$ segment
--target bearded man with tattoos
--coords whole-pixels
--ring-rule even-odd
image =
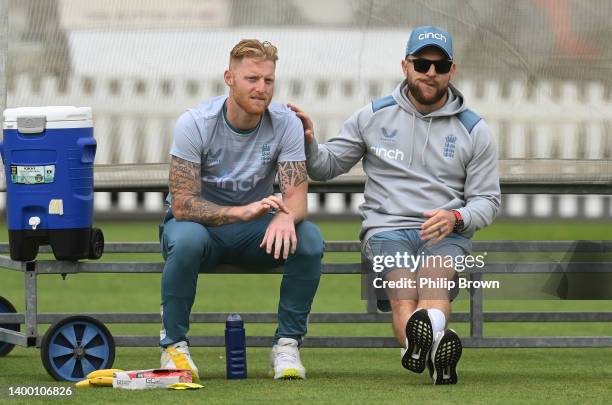
[[[196,376],[198,371],[189,353],[188,344],[189,317],[195,297],[198,273],[222,263],[251,268],[268,268],[283,266],[278,313],[278,326],[273,341],[271,364],[275,379],[303,379],[305,375],[298,348],[307,331],[307,320],[320,278],[324,243],[318,227],[304,219],[307,214],[307,181],[303,129],[300,119],[284,105],[271,102],[273,96],[277,50],[271,43],[254,40],[242,40],[231,50],[228,70],[224,71],[224,80],[229,88],[229,95],[212,98],[185,112],[177,121],[172,147],[169,180],[169,209],[160,230],[160,240],[165,264],[162,277],[161,304],[163,330],[160,334],[161,367],[169,368],[189,366]],[[273,194],[273,182],[277,173],[282,199]]]

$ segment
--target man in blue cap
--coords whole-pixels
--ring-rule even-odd
[[[305,129],[307,168],[312,179],[324,181],[347,172],[361,159],[368,179],[364,191],[364,202],[360,208],[363,219],[360,235],[364,254],[376,275],[370,285],[377,293],[382,291],[385,301],[379,300],[379,309],[384,302],[391,309],[395,337],[402,347],[402,365],[409,370],[421,374],[427,366],[433,384],[457,384],[456,367],[462,352],[462,344],[457,334],[446,326],[451,310],[450,303],[457,293],[457,272],[467,268],[473,233],[493,222],[500,206],[500,189],[495,142],[486,123],[475,113],[466,107],[464,97],[450,82],[456,70],[451,34],[435,26],[421,26],[412,30],[401,65],[405,78],[389,96],[374,100],[349,118],[337,136],[322,145],[315,141],[312,120],[296,106],[290,106],[302,120]]]

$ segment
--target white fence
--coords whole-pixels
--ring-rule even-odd
[[[35,83],[27,76],[19,77],[8,86],[8,103],[9,107],[22,106],[59,105],[92,106],[94,113],[95,135],[98,141],[96,164],[167,162],[174,121],[183,111],[209,97],[224,93],[226,89],[220,75],[213,77],[153,80],[137,78],[93,77],[75,77],[61,90],[53,77]],[[466,97],[469,107],[484,117],[497,138],[500,158],[536,158],[609,159],[612,155],[612,103],[610,91],[598,83],[539,83],[531,85],[521,82],[478,82],[458,80],[456,85]],[[313,115],[319,139],[335,135],[346,118],[371,99],[389,94],[401,77],[385,78],[301,77],[279,78],[275,97],[278,101],[295,103]],[[611,215],[610,199],[606,196],[559,196],[539,195],[533,196],[505,195],[504,214],[510,216],[606,217]],[[116,208],[122,211],[138,211],[161,212],[163,201],[162,193],[147,193],[139,199],[136,193],[120,193],[116,202],[111,201],[111,193],[96,193],[95,210],[106,211]],[[364,196],[357,195],[332,194],[325,195],[323,203],[317,195],[309,195],[310,211],[332,213],[355,212]]]

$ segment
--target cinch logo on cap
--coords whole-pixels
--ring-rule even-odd
[[[447,42],[447,37],[439,33],[429,32],[426,33],[422,33],[418,35],[418,39],[421,40],[432,38],[437,39],[442,41]]]
[[[431,46],[437,47],[445,53],[449,60],[453,60],[453,43],[452,36],[446,31],[438,27],[432,26],[420,26],[414,28],[411,33],[406,48],[406,55],[415,54],[426,47]]]

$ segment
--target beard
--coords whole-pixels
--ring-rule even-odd
[[[448,84],[439,88],[432,96],[425,96],[421,91],[419,87],[417,82],[407,79],[407,86],[409,91],[412,95],[420,104],[425,105],[432,105],[436,103],[440,100],[447,94],[448,88]]]
[[[229,94],[234,100],[238,106],[248,114],[256,115],[260,115],[264,113],[271,102],[272,98],[271,95],[265,94],[265,100],[259,102],[250,98],[250,94],[244,92],[234,91]]]

